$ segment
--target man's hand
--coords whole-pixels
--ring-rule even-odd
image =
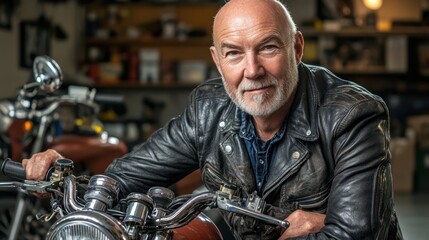
[[[47,171],[53,164],[57,159],[59,159],[63,158],[59,153],[54,150],[46,150],[48,151],[37,153],[33,155],[32,155],[30,159],[24,159],[22,160],[22,164],[26,172],[26,178],[30,180],[44,180]]]
[[[300,210],[296,210],[285,219],[291,224],[283,233],[279,239],[280,240],[288,239],[294,237],[305,236],[311,233],[319,232],[324,226],[324,222],[326,215],[324,214],[312,212],[308,212]]]

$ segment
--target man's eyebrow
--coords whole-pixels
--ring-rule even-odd
[[[237,49],[241,48],[237,45],[229,43],[223,42],[222,42],[220,46],[220,51],[222,55],[224,54],[224,50],[229,48],[230,49]]]
[[[220,49],[227,48],[239,48],[239,46],[235,45],[230,43],[222,42],[220,47],[222,48]]]
[[[260,42],[258,45],[262,45],[267,43],[271,41],[275,41],[280,44],[283,44],[283,41],[282,41],[280,36],[276,34],[274,34],[269,36],[268,36],[261,41]],[[225,42],[222,42],[220,48],[222,49],[227,48],[236,49],[241,48],[237,45]]]
[[[283,41],[282,41],[280,36],[276,34],[272,34],[274,35],[271,35],[265,38],[261,41],[259,45],[262,45],[272,41],[275,41],[280,44],[283,44]]]

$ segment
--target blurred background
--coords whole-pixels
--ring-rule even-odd
[[[99,117],[109,133],[125,141],[129,149],[143,141],[155,130],[182,111],[192,88],[207,79],[218,76],[209,52],[211,41],[211,26],[214,15],[224,1],[195,0],[134,0],[0,0],[0,98],[14,98],[20,86],[31,80],[33,58],[38,55],[49,55],[59,63],[65,76],[65,86],[75,84],[94,88],[105,98],[119,99],[122,104],[103,105]],[[423,227],[429,224],[429,106],[429,0],[284,0],[305,40],[304,63],[323,65],[343,78],[354,81],[383,97],[390,109],[391,119],[391,148],[395,195],[401,222],[404,226],[404,234],[409,239],[422,239],[429,231]]]

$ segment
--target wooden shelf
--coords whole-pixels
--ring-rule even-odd
[[[376,75],[383,75],[387,73],[389,73],[384,66],[371,66],[373,67],[364,66],[362,67],[348,67],[340,68],[330,67],[329,69],[334,72],[338,74],[342,74],[365,75],[369,75],[367,74]]]
[[[157,122],[156,119],[150,118],[145,118],[141,117],[143,118],[121,118],[113,120],[102,120],[102,123],[105,124],[127,124],[131,123],[138,124],[144,124],[146,123],[153,124]]]
[[[328,36],[349,37],[347,36],[354,37],[362,37],[373,36],[371,37],[377,36],[400,35],[406,35],[410,37],[418,37],[427,38],[429,35],[429,27],[425,27],[394,27],[389,31],[380,31],[374,28],[356,28],[358,27],[352,28],[343,28],[335,31],[319,30],[313,28],[305,27],[298,29],[303,33],[304,37],[313,37]]]
[[[400,27],[393,27],[388,31],[380,31],[375,28],[371,28],[345,27],[338,30],[320,30],[310,27],[304,27],[300,29],[307,40],[307,53],[305,61],[318,65],[324,66],[341,77],[359,83],[370,90],[380,93],[423,93],[429,90],[428,76],[425,71],[422,60],[427,54],[421,51],[421,46],[426,46],[429,42],[429,26],[402,26]]]
[[[86,44],[90,46],[92,45],[99,46],[123,45],[129,45],[154,47],[171,46],[203,46],[208,48],[212,43],[211,39],[208,37],[194,38],[190,37],[184,40],[174,39],[161,39],[163,38],[155,39],[142,39],[144,38],[134,39],[122,37],[118,38],[110,38],[106,39],[100,38],[90,38],[86,39]]]
[[[108,83],[96,84],[92,85],[97,89],[104,90],[114,89],[121,90],[158,90],[162,91],[169,90],[167,91],[182,90],[191,90],[197,86],[199,84],[187,83],[163,84],[144,84],[129,82],[122,82],[118,83]]]

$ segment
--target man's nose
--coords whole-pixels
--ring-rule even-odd
[[[247,54],[245,64],[246,64],[244,72],[244,77],[251,79],[256,79],[264,74],[264,70],[263,66],[255,53],[252,52]]]

